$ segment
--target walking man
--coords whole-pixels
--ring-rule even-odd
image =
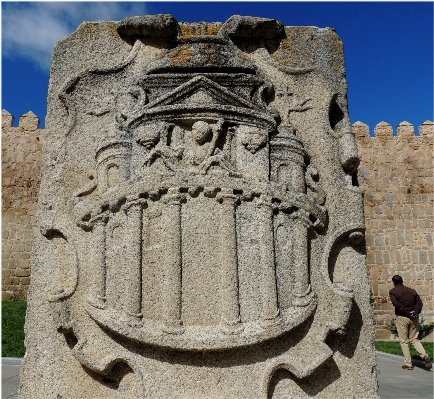
[[[396,321],[396,325],[405,363],[401,368],[408,370],[413,370],[410,352],[408,344],[410,342],[419,353],[425,363],[425,368],[429,369],[433,366],[430,358],[425,351],[422,345],[418,339],[419,328],[419,315],[423,306],[421,299],[415,290],[403,285],[403,280],[401,276],[396,275],[392,277],[394,288],[389,293],[391,301],[395,308]]]

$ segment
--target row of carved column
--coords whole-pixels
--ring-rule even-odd
[[[162,312],[165,331],[172,334],[182,333],[183,329],[181,316],[182,308],[182,238],[181,213],[183,194],[173,187],[163,198],[162,217],[164,236],[164,255],[160,268],[162,284]],[[220,317],[222,331],[228,334],[239,334],[243,328],[240,318],[239,297],[237,239],[236,212],[238,198],[231,189],[222,189],[215,198],[220,202],[219,229],[220,233],[221,277]],[[128,265],[122,277],[127,288],[122,297],[121,306],[128,321],[139,326],[142,319],[142,252],[143,240],[142,233],[146,228],[146,200],[140,199],[123,206],[126,216],[124,228],[124,254]],[[260,238],[261,290],[260,294],[261,306],[261,325],[265,328],[281,323],[278,301],[275,262],[273,212],[271,197],[261,196],[257,202],[257,216],[261,227]],[[108,214],[102,214],[93,222],[93,272],[94,284],[90,302],[93,306],[104,309],[106,305],[106,225],[109,218]],[[308,249],[308,241],[307,234],[309,226],[308,213],[300,208],[294,231],[295,236],[292,266],[295,274],[294,293],[296,300],[295,304],[309,292]]]

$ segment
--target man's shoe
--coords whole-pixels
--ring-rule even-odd
[[[408,365],[402,365],[402,369],[409,370],[413,370],[413,367]]]
[[[427,354],[423,359],[425,363],[425,368],[427,369],[431,369],[432,365],[432,363],[430,358]]]

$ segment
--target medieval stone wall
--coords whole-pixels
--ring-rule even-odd
[[[21,116],[18,127],[13,127],[14,117],[6,111],[2,111],[2,300],[25,300],[30,280],[31,253],[33,238],[33,229],[35,225],[35,217],[40,180],[42,145],[46,134],[44,129],[39,129],[39,118],[31,112]]]
[[[405,284],[415,287],[423,299],[425,320],[433,319],[433,287],[432,283],[433,247],[433,221],[432,217],[433,203],[433,143],[434,123],[428,121],[419,127],[419,136],[415,135],[413,125],[403,121],[397,128],[397,136],[393,135],[393,127],[383,121],[374,128],[375,136],[371,137],[368,126],[358,121],[352,127],[357,139],[361,161],[358,174],[359,183],[365,193],[365,206],[367,251],[367,264],[370,275],[377,325],[377,337],[390,338],[390,333],[383,327],[393,317],[393,307],[388,298],[388,292],[391,288],[391,277],[395,274],[402,274]],[[32,240],[40,178],[41,152],[46,131],[39,128],[39,118],[31,112],[21,116],[18,127],[13,127],[13,116],[2,110],[2,300],[25,300],[30,278],[30,263]]]
[[[390,334],[384,326],[391,321],[395,310],[387,295],[392,287],[391,279],[393,275],[400,274],[404,280],[404,284],[416,288],[424,303],[423,315],[426,322],[433,319],[433,192],[433,142],[434,124],[430,120],[419,126],[419,136],[415,135],[414,126],[407,122],[403,122],[397,126],[397,135],[394,134],[392,126],[384,122],[379,123],[374,130],[375,135],[371,138],[368,126],[358,121],[352,127],[357,139],[361,163],[358,170],[358,178],[360,186],[365,193],[364,203],[365,211],[367,252],[367,265],[370,276],[374,306],[375,319],[377,324],[377,338],[390,338]]]

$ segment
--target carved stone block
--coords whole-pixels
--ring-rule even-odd
[[[26,327],[26,353],[21,376],[20,398],[106,399],[135,398],[378,398],[368,277],[366,272],[362,191],[356,185],[358,154],[347,110],[345,68],[341,40],[332,29],[285,27],[277,20],[236,16],[223,23],[179,24],[172,15],[150,15],[113,22],[83,23],[73,34],[56,43],[53,58],[38,217]]]

